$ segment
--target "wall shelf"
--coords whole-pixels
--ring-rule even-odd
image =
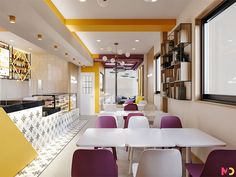
[[[191,58],[192,47],[191,44],[192,41],[191,36],[192,34],[191,23],[181,23],[168,35],[166,41],[165,39],[161,45],[161,67],[162,65],[161,73],[162,93],[163,97],[171,98],[181,100],[192,100],[192,88],[191,65],[192,65]]]

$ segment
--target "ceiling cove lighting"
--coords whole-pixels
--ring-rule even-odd
[[[9,21],[11,24],[15,24],[16,22],[16,17],[13,15],[9,15]]]

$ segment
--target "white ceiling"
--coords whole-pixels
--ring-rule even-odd
[[[0,32],[0,41],[8,44],[13,46],[13,47],[24,51],[30,53],[45,53],[47,52],[42,49],[20,37],[10,32]]]
[[[148,3],[143,0],[108,0],[109,4],[108,7],[100,7],[97,2],[97,0],[88,0],[85,2],[81,2],[78,0],[51,0],[64,17],[66,19],[168,19],[172,18],[176,19],[187,5],[194,0],[159,0],[154,3]],[[103,54],[112,53],[105,50],[101,52],[100,48],[114,47],[114,42],[119,42],[119,48],[124,52],[128,51],[132,53],[141,54],[147,53],[154,44],[159,42],[159,33],[151,32],[77,32],[77,34],[92,53]],[[133,41],[138,38],[140,41],[138,44]],[[101,40],[100,44],[96,42],[97,38]],[[132,48],[136,48],[135,52],[133,52]]]
[[[192,0],[159,0],[154,3],[148,3],[143,0],[108,0],[109,4],[108,7],[100,7],[97,2],[97,0],[88,0],[85,2],[81,2],[78,0],[52,0],[52,1],[66,19],[74,19],[78,18],[87,19],[118,19],[116,18],[123,19],[148,19],[163,18],[167,19],[172,18],[177,18],[183,10]]]
[[[117,42],[119,43],[117,49],[124,51],[122,53],[129,52],[132,54],[143,54],[147,53],[154,44],[158,43],[159,39],[159,35],[160,36],[158,32],[77,32],[77,34],[92,53],[97,54],[111,54],[111,52],[107,51],[107,47],[112,47],[114,53],[116,49],[115,48],[114,43]],[[138,39],[141,42],[136,42],[134,41]],[[131,49],[133,48],[137,49],[134,51]],[[101,42],[97,42],[97,40],[101,40]],[[105,48],[102,51],[101,48]]]
[[[0,26],[7,30],[36,45],[43,49],[49,53],[73,63],[79,66],[79,62],[84,65],[92,65],[93,61],[91,57],[81,45],[77,41],[66,27],[60,21],[44,1],[40,0],[33,1],[29,0],[22,0],[19,4],[18,0],[1,0],[0,11]],[[16,23],[14,24],[9,23],[8,15],[16,15]],[[37,34],[43,34],[43,40],[37,40]],[[58,45],[58,51],[54,50],[54,45]],[[68,52],[68,56],[64,55]]]

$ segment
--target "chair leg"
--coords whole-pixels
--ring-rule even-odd
[[[115,160],[117,160],[117,155],[116,148],[114,147],[112,147],[113,157],[114,155]]]
[[[128,161],[130,161],[130,147],[128,147]]]

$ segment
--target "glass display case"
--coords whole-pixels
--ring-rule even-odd
[[[60,108],[61,112],[61,113],[66,112],[67,112],[76,108],[77,106],[77,94],[73,93],[56,93],[54,94],[41,94],[33,95],[31,96],[35,97],[37,96],[39,100],[44,100],[45,103],[44,108],[47,109],[55,109]]]

